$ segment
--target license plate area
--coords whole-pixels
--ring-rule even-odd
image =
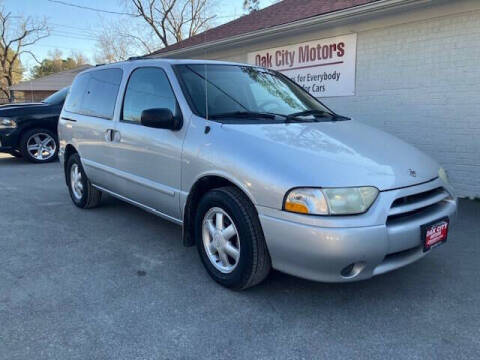
[[[446,217],[427,224],[421,226],[422,239],[424,246],[423,251],[425,252],[437,246],[446,242],[448,234],[449,221],[448,217]]]

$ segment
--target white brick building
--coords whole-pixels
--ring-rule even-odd
[[[183,58],[201,58],[248,62],[250,53],[356,33],[356,62],[354,80],[354,95],[326,97],[320,99],[340,113],[385,130],[411,143],[431,155],[445,167],[459,196],[480,197],[480,0],[382,0],[376,1],[286,0],[254,14],[210,30],[205,33],[161,50],[151,56]]]

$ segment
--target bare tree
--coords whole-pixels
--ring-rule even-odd
[[[243,8],[245,12],[250,13],[260,10],[260,0],[243,0]],[[270,0],[269,3],[271,3],[267,6],[270,6],[279,2],[283,0]]]
[[[97,52],[95,58],[96,63],[108,63],[125,60],[132,56],[150,53],[157,49],[161,48],[195,35],[207,29],[214,19],[213,10],[217,0],[123,0],[125,8],[125,15],[122,20],[103,24],[103,30],[97,38]]]
[[[244,0],[243,2],[243,6],[244,10],[250,13],[254,11],[258,11],[259,9],[259,0]]]
[[[155,35],[150,31],[146,31],[143,23],[137,23],[131,19],[126,19],[129,21],[119,21],[103,25],[103,30],[97,38],[97,51],[95,57],[96,63],[110,63],[125,60],[132,56],[149,53],[161,45]]]
[[[211,2],[207,0],[130,0],[133,5],[133,10],[146,22],[161,41],[163,46],[167,46],[173,43],[178,42],[197,34],[207,28],[209,23],[216,16],[208,14],[209,6]]]
[[[88,64],[89,60],[88,57],[87,57],[80,52],[78,51],[72,51],[70,57],[71,58],[72,58],[77,65],[78,66],[86,64]]]
[[[8,98],[10,102],[14,101],[14,93],[8,89],[14,84],[20,70],[18,65],[21,54],[30,54],[38,63],[38,60],[29,48],[41,39],[49,36],[49,29],[45,19],[39,21],[29,17],[25,18],[21,17],[15,17],[15,23],[13,23],[13,17],[11,12],[6,11],[5,7],[0,6],[0,91]]]
[[[34,79],[40,78],[51,74],[59,72],[76,68],[87,63],[87,58],[78,52],[72,52],[71,56],[64,58],[62,53],[59,49],[55,49],[54,51],[49,51],[48,56],[43,59],[38,65],[34,66],[31,70],[31,77]]]

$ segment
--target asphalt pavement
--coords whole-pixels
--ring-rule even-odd
[[[448,242],[418,262],[402,269],[366,281],[344,284],[317,283],[274,272],[260,285],[243,292],[235,292],[222,288],[210,279],[200,263],[196,249],[182,247],[180,227],[110,197],[105,197],[100,208],[81,211],[70,202],[60,163],[37,165],[0,154],[0,359],[360,359],[480,359],[480,201],[461,200],[457,224],[450,233]]]

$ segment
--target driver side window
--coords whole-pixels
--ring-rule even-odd
[[[153,67],[137,68],[130,76],[125,94],[123,107],[121,121],[140,124],[142,110],[155,108],[166,108],[172,111],[175,116],[176,112],[176,99],[166,74],[162,69]]]

